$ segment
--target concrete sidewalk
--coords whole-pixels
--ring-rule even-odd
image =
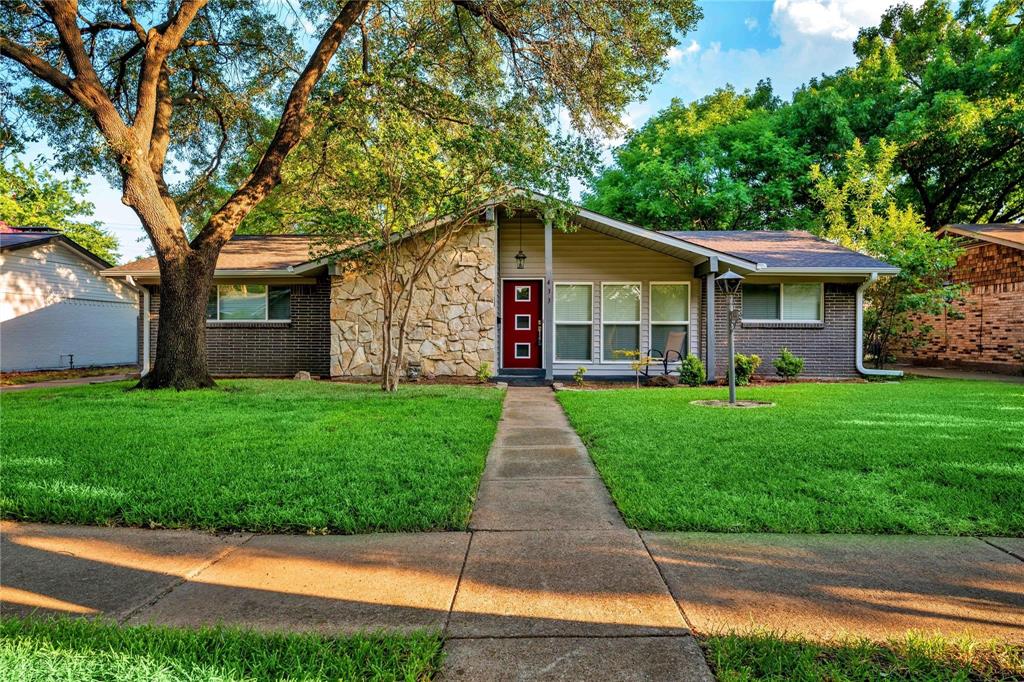
[[[0,386],[0,392],[16,392],[28,390],[65,387],[114,382],[137,378],[137,375],[131,374],[111,374],[109,375],[99,375],[84,377],[78,377],[69,379],[49,380],[23,384],[17,384]]]
[[[108,616],[121,622],[191,626],[221,622],[267,630],[310,630],[337,634],[379,629],[399,631],[431,629],[446,633],[447,679],[711,679],[693,634],[760,626],[816,638],[848,633],[881,638],[913,629],[1024,641],[1024,539],[971,538],[638,533],[624,526],[584,449],[548,389],[510,389],[468,532],[328,536],[262,535],[1,523],[0,594],[3,615],[33,612]]]

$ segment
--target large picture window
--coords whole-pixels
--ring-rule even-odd
[[[784,284],[743,284],[742,289],[742,311],[744,321],[805,322],[821,322],[823,318],[823,283],[786,283]]]
[[[592,358],[592,301],[593,293],[591,284],[581,283],[556,283],[554,300],[555,336],[555,361],[589,362]]]
[[[666,354],[670,351],[678,352],[685,357],[688,348],[689,314],[689,285],[685,283],[671,282],[651,282],[650,287],[650,313],[651,337],[650,346],[652,350],[656,350]],[[669,345],[670,338],[674,341],[681,338],[681,343]],[[682,359],[672,355],[673,361]]]
[[[290,319],[290,287],[269,286],[265,284],[232,284],[215,286],[211,289],[207,304],[207,319],[211,321],[286,321]]]
[[[629,362],[630,358],[623,356],[622,351],[637,352],[640,346],[641,300],[641,283],[608,283],[602,285],[602,359],[607,362],[622,361]]]

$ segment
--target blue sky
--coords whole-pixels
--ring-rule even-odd
[[[740,89],[753,87],[761,78],[771,78],[777,94],[787,98],[794,89],[812,77],[851,65],[854,61],[851,45],[859,27],[875,24],[886,8],[898,0],[718,0],[700,2],[705,16],[695,30],[681,38],[680,45],[668,53],[669,68],[658,83],[654,84],[646,101],[634,103],[623,113],[623,124],[635,128],[675,98],[687,101],[698,99],[729,82]],[[95,217],[119,237],[123,261],[147,254],[148,244],[133,212],[121,203],[120,194],[99,177],[90,178],[89,200],[95,205]],[[46,162],[46,147],[34,146],[29,152]],[[608,140],[608,146],[614,145],[618,140]]]

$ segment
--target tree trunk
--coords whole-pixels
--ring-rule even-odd
[[[179,259],[160,262],[161,279],[157,342],[155,352],[155,361],[150,372],[141,378],[137,387],[149,389],[171,388],[182,390],[211,387],[215,385],[209,371],[206,342],[206,319],[207,293],[212,285],[216,252],[212,257],[197,251],[191,251]]]

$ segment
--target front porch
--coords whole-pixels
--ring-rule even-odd
[[[630,360],[621,351],[664,351],[669,336],[683,334],[682,352],[698,355],[709,369],[709,381],[716,380],[716,310],[713,278],[727,268],[746,274],[756,272],[757,264],[620,222],[582,209],[571,222],[573,230],[563,231],[536,214],[525,211],[515,212],[497,209],[497,276],[498,280],[496,364],[499,377],[517,380],[525,376],[547,380],[571,377],[581,366],[587,370],[587,378],[632,378]]]

